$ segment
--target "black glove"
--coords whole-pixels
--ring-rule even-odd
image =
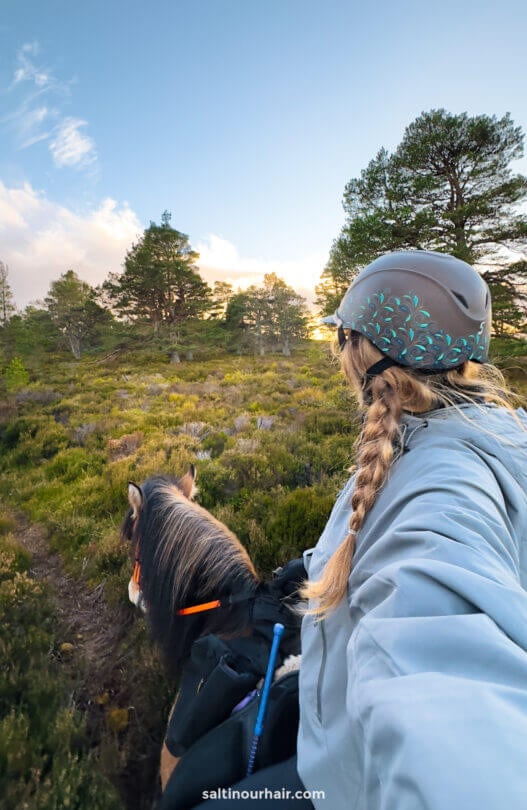
[[[273,589],[280,590],[284,596],[290,596],[294,594],[307,578],[307,574],[302,557],[291,560],[282,567],[275,570],[273,579],[271,585]]]

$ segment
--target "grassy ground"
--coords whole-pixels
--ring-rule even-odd
[[[351,401],[326,347],[309,344],[293,359],[220,356],[207,361],[174,365],[148,352],[101,362],[88,359],[75,364],[66,359],[39,368],[30,383],[0,404],[1,433],[0,494],[5,505],[43,531],[39,542],[19,523],[19,535],[35,555],[31,570],[47,582],[51,620],[49,646],[56,650],[57,675],[65,677],[61,688],[80,719],[81,758],[108,789],[107,808],[117,801],[113,785],[118,788],[123,806],[140,810],[151,807],[156,785],[157,758],[174,688],[165,678],[162,667],[146,635],[144,623],[126,600],[131,559],[119,541],[119,529],[126,507],[127,481],[141,481],[155,471],[181,475],[191,462],[197,464],[201,503],[230,525],[247,546],[262,574],[315,543],[351,461],[356,424]],[[83,787],[72,785],[71,807],[95,807]],[[13,783],[30,791],[31,772],[19,770]],[[32,808],[54,806],[35,795]],[[38,567],[45,558],[56,561],[46,569]],[[22,806],[17,793],[8,807]],[[54,758],[48,753],[48,769]]]
[[[337,492],[347,478],[358,424],[354,404],[326,345],[308,342],[293,358],[221,356],[172,366],[164,357],[145,351],[73,363],[67,358],[41,359],[39,368],[31,369],[30,383],[0,401],[0,495],[6,508],[0,516],[0,580],[6,660],[14,661],[10,678],[1,682],[0,797],[4,808],[119,808],[149,810],[155,795],[157,758],[174,687],[168,682],[140,618],[126,600],[131,560],[119,540],[119,527],[126,508],[127,481],[141,481],[156,471],[181,475],[191,462],[198,464],[199,501],[239,535],[262,574],[316,543]],[[494,343],[495,356],[520,394],[527,397],[525,344],[503,339]],[[23,546],[33,553],[32,563]]]

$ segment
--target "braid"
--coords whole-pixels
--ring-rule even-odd
[[[318,615],[324,615],[336,607],[346,592],[347,582],[351,569],[356,537],[376,499],[378,493],[385,481],[394,455],[394,440],[399,434],[399,420],[401,412],[401,402],[396,388],[390,380],[390,369],[374,379],[371,384],[372,403],[367,411],[362,432],[359,438],[357,458],[358,462],[354,491],[351,499],[352,513],[347,536],[327,563],[320,580],[306,583],[301,591],[304,598],[317,600],[317,606],[314,612]]]
[[[394,440],[399,434],[399,421],[401,413],[401,404],[397,391],[388,381],[389,372],[385,372],[385,376],[375,377],[372,383],[373,400],[367,412],[365,421],[359,441],[357,458],[358,464],[354,490],[351,502],[353,513],[350,520],[350,530],[358,533],[375,501],[378,492],[384,483],[394,455]]]
[[[337,606],[346,593],[357,536],[385,481],[394,458],[394,442],[400,435],[399,423],[402,412],[421,413],[443,406],[451,406],[460,401],[469,403],[481,400],[509,409],[523,429],[525,429],[513,410],[514,395],[507,389],[502,373],[490,364],[480,365],[470,361],[452,370],[425,377],[416,370],[399,366],[390,367],[368,382],[366,370],[384,355],[364,336],[358,336],[357,340],[348,340],[339,356],[344,373],[351,385],[365,414],[363,428],[356,445],[357,467],[354,489],[351,500],[352,511],[348,534],[328,561],[319,581],[306,581],[300,591],[301,597],[315,601],[316,605],[309,611],[322,618]]]

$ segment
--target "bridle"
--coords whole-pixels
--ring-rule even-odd
[[[222,600],[218,599],[183,608],[176,611],[176,615],[191,615],[212,610],[221,607],[230,607],[241,602],[255,600],[255,592],[243,591],[238,594],[231,595]],[[140,577],[141,571],[139,559],[136,556],[132,578],[132,581],[140,588]]]

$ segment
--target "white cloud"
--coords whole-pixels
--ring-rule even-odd
[[[17,64],[10,90],[17,101],[13,110],[2,117],[0,122],[13,133],[16,148],[25,149],[46,140],[56,168],[85,168],[95,163],[97,159],[96,145],[93,138],[81,131],[88,123],[82,119],[65,115],[62,108],[64,102],[70,95],[71,82],[57,78],[51,70],[38,65],[35,58],[39,52],[38,43],[27,43],[19,49],[17,56]]]
[[[111,271],[120,271],[126,252],[144,229],[135,213],[127,204],[118,205],[113,199],[104,199],[96,209],[84,214],[79,214],[50,200],[27,184],[19,188],[8,188],[0,180],[0,259],[9,265],[9,280],[17,305],[22,308],[28,303],[42,298],[47,294],[50,283],[71,268],[83,279],[94,285],[101,283]]]
[[[49,119],[57,117],[57,111],[49,108],[46,104],[35,104],[36,99],[32,97],[23,99],[16,109],[0,118],[0,123],[8,130],[12,132],[16,148],[24,149],[40,141],[50,138],[53,125]]]
[[[55,165],[61,168],[65,166],[69,167],[86,166],[96,161],[96,149],[94,140],[80,132],[80,128],[86,126],[86,122],[79,119],[66,118],[58,126],[54,137],[49,146]]]
[[[17,57],[17,63],[18,67],[15,71],[13,82],[15,85],[25,81],[29,81],[39,88],[45,87],[52,82],[52,77],[49,71],[41,67],[37,67],[29,55],[38,55],[39,47],[37,43],[27,43],[20,48]]]
[[[24,149],[50,137],[50,130],[42,125],[50,115],[50,111],[47,106],[43,106],[34,108],[26,108],[24,104],[12,118],[14,126],[17,131],[17,135],[19,144],[19,149]]]
[[[265,274],[274,272],[283,280],[311,303],[314,299],[314,288],[319,283],[321,274],[328,258],[327,254],[314,254],[287,261],[240,256],[236,247],[233,243],[215,234],[209,234],[206,240],[195,247],[200,254],[199,265],[203,277],[210,283],[219,280],[231,283],[234,287],[244,289],[253,284],[260,284]]]
[[[110,198],[103,200],[94,210],[81,214],[51,200],[27,183],[20,187],[9,188],[0,181],[0,260],[9,265],[9,280],[17,305],[21,308],[46,296],[51,282],[71,268],[84,280],[93,285],[101,284],[111,272],[120,272],[126,253],[143,232],[143,227],[134,211],[126,203],[120,204]],[[261,283],[265,274],[274,272],[311,303],[314,297],[314,290],[328,256],[322,254],[302,257],[293,261],[271,260],[241,256],[233,242],[211,233],[204,242],[195,246],[200,254],[199,266],[201,274],[211,285],[216,281],[226,281],[243,289],[253,284]]]
[[[30,111],[28,111],[24,119],[24,125],[26,129],[30,129],[35,126],[42,123],[47,116],[49,112],[47,106],[42,106],[44,107],[39,107]]]

